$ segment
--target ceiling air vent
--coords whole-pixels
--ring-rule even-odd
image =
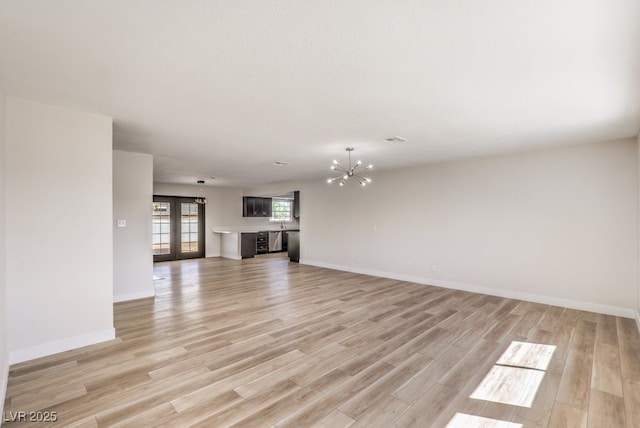
[[[399,136],[392,136],[394,137],[385,138],[384,142],[385,141],[391,144],[395,144],[408,141],[404,138]]]

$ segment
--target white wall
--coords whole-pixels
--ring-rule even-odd
[[[439,285],[629,316],[634,315],[638,305],[638,161],[636,140],[627,140],[478,159],[375,173],[372,186],[331,186],[321,181],[301,185],[301,261],[306,263]]]
[[[112,169],[112,122],[109,118],[8,97],[6,108],[7,182],[7,273],[8,329],[8,345],[12,363],[114,338],[112,298],[113,294]]]
[[[153,157],[147,154],[133,153],[121,151],[113,151],[113,211],[114,273],[113,296],[115,302],[154,296],[153,279],[153,261],[151,211],[153,191]],[[126,220],[126,227],[117,227],[117,220]]]
[[[6,236],[6,181],[5,128],[5,97],[2,91],[2,82],[0,79],[0,403],[4,403],[7,382],[8,378],[9,358],[7,344],[7,309],[8,307],[6,299],[6,259],[7,255]]]

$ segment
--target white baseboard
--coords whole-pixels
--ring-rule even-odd
[[[636,311],[635,315],[635,319],[637,327],[640,333],[640,312]]]
[[[617,316],[627,318],[636,319],[640,330],[640,317],[637,311],[631,309],[555,297],[525,293],[482,286],[409,275],[400,274],[345,266],[311,260],[301,259],[299,263],[325,268],[380,277],[399,280],[421,284],[437,286],[445,288],[484,294],[544,304]]]
[[[122,294],[114,296],[113,301],[115,303],[133,300],[148,298],[155,297],[155,290],[148,290],[146,291],[141,291],[139,292]]]
[[[235,260],[242,260],[242,257],[238,256],[237,254],[231,253],[222,253],[220,257]]]
[[[74,349],[115,339],[115,328],[111,328],[103,330],[51,342],[10,352],[9,359],[9,364],[14,364]]]

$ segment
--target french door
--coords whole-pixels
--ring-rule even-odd
[[[152,220],[153,226],[153,247],[154,261],[160,261],[175,260],[204,257],[204,205],[195,203],[195,198],[160,196],[154,195]]]

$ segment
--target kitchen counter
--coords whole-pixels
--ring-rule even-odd
[[[299,232],[299,228],[294,229],[268,228],[231,227],[213,229],[212,233],[220,234],[220,251],[221,257],[237,260],[242,260],[242,234],[263,232]]]
[[[211,230],[214,233],[222,234],[239,233],[246,233],[269,232],[283,231],[294,232],[298,232],[301,230],[298,228],[283,228],[285,229],[277,228],[219,228]]]

